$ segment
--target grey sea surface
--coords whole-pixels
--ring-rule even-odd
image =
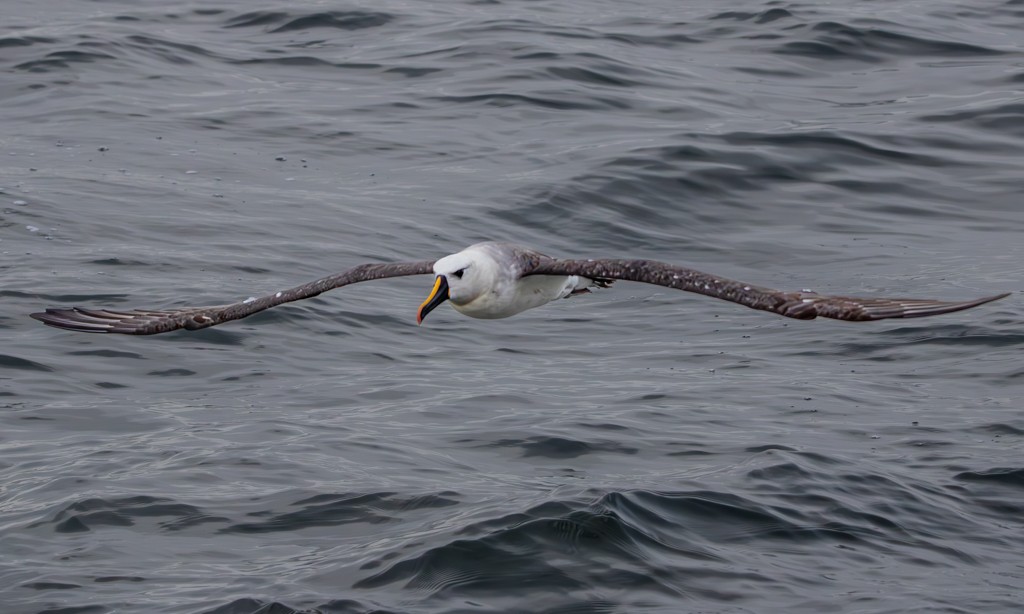
[[[0,606],[3,614],[622,613],[1019,612],[1024,596],[1024,68],[1024,2],[1013,0],[911,2],[665,1],[244,2],[50,1],[4,3],[0,35]],[[854,295],[965,299],[1011,291],[1011,297],[974,310],[928,319],[866,323],[790,320],[708,298],[628,282],[498,321],[469,320],[443,305],[418,328],[414,314],[433,283],[429,275],[356,285],[211,329],[147,337],[69,333],[27,318],[47,306],[150,308],[224,303],[286,288],[360,263],[437,258],[484,239],[519,242],[554,256],[655,258],[770,287]]]

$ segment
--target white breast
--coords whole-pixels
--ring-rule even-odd
[[[576,276],[553,276],[537,275],[522,278],[509,282],[496,284],[492,289],[471,302],[463,305],[452,305],[456,310],[465,315],[476,318],[487,319],[505,318],[569,295],[582,282],[586,286],[586,281],[581,280]]]

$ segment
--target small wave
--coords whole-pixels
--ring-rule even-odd
[[[624,98],[614,98],[606,96],[591,95],[584,98],[571,94],[549,92],[543,95],[538,92],[531,95],[506,93],[491,93],[471,95],[431,97],[431,100],[447,104],[481,105],[499,107],[530,106],[541,108],[560,110],[604,110],[629,108],[631,104]]]
[[[222,529],[221,533],[259,533],[296,531],[312,527],[329,527],[355,523],[366,523],[375,524],[394,520],[395,516],[387,513],[411,512],[415,510],[448,507],[457,504],[456,493],[452,492],[409,496],[401,496],[393,492],[324,494],[296,501],[290,505],[301,509],[294,511],[271,515],[267,519],[257,522],[236,523]]]
[[[960,473],[956,475],[956,479],[964,481],[989,483],[995,485],[1009,486],[1015,488],[1024,488],[1024,468],[1014,467],[999,467],[981,471],[969,471]]]
[[[1024,103],[1015,100],[964,110],[958,110],[942,113],[925,115],[920,117],[920,121],[938,123],[957,123],[1003,134],[1024,137]]]
[[[772,49],[772,53],[806,57],[817,61],[826,60],[852,60],[871,63],[889,62],[896,57],[990,57],[1002,55],[1002,51],[988,47],[946,39],[928,38],[906,34],[878,27],[860,27],[832,21],[817,22],[803,29],[810,35],[810,40],[784,42]]]
[[[503,439],[485,445],[484,447],[510,447],[522,449],[522,457],[541,457],[557,459],[575,458],[592,453],[615,453],[631,455],[636,454],[638,450],[611,440],[587,441],[562,437],[546,436],[537,436],[526,439]]]
[[[289,55],[281,56],[239,59],[230,61],[230,63],[240,65],[274,65],[290,67],[300,67],[309,68],[324,67],[357,70],[370,70],[382,68],[380,64],[370,63],[335,63],[315,56],[303,55]]]
[[[67,352],[68,355],[79,356],[95,356],[105,358],[123,358],[137,360],[147,360],[143,355],[133,352],[121,351],[109,349],[94,349],[92,350],[85,350],[71,351]]]
[[[176,502],[162,497],[134,496],[121,498],[92,498],[70,503],[57,512],[52,519],[31,524],[30,528],[51,525],[57,533],[72,533],[92,531],[107,526],[116,526],[123,527],[132,526],[142,518],[166,518],[161,523],[166,529],[175,530],[207,522],[222,521],[226,519],[210,517],[194,506]]]
[[[707,492],[673,493],[633,491],[608,493],[592,504],[564,501],[547,502],[524,512],[480,522],[459,532],[479,536],[456,540],[400,561],[355,584],[360,588],[374,588],[397,582],[441,596],[457,589],[461,594],[484,594],[512,581],[536,594],[564,594],[567,588],[614,585],[619,588],[650,592],[668,597],[726,595],[722,582],[767,582],[767,576],[732,568],[704,542],[723,539],[724,531],[737,540],[747,540],[752,533],[766,534],[791,524],[739,497]]]
[[[769,23],[783,19],[792,19],[796,16],[788,10],[780,8],[772,8],[761,11],[728,11],[707,17],[711,20],[750,21],[756,24],[762,24]]]
[[[92,51],[91,52],[71,50],[58,51],[47,54],[43,59],[29,61],[14,66],[15,70],[30,72],[49,72],[55,70],[70,68],[73,64],[90,63],[117,59],[114,55]]]
[[[12,369],[46,372],[52,372],[54,369],[40,363],[27,359],[5,354],[0,354],[0,367]]]
[[[724,134],[715,138],[734,146],[779,148],[780,153],[785,152],[790,155],[801,150],[815,152],[809,157],[833,160],[837,166],[850,163],[857,163],[861,165],[888,165],[895,162],[928,167],[947,166],[953,162],[936,156],[917,153],[869,142],[866,135],[856,138],[851,135],[829,130],[784,132],[733,132]]]
[[[394,19],[393,15],[381,12],[347,11],[330,11],[299,15],[281,11],[256,11],[237,16],[227,20],[224,24],[224,28],[266,27],[268,33],[277,33],[295,31],[306,31],[319,28],[326,28],[346,30],[355,30],[379,27],[385,25]]]
[[[0,48],[23,47],[27,47],[39,44],[53,44],[58,42],[58,40],[50,37],[34,36],[8,36],[6,37],[0,37]]]
[[[192,44],[182,43],[149,35],[136,34],[127,36],[125,40],[128,47],[145,52],[172,64],[189,65],[194,63],[193,58],[205,58],[218,57],[214,53],[201,46]]]

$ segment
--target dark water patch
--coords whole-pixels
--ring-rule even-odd
[[[620,611],[619,604],[615,602],[599,598],[582,598],[578,602],[552,606],[553,607],[546,608],[538,604],[539,609],[535,611],[539,614],[613,614]]]
[[[40,363],[24,358],[4,354],[0,354],[0,368],[35,371],[46,372],[52,372],[54,369]]]
[[[150,376],[169,377],[184,377],[196,375],[198,374],[196,372],[188,369],[180,368],[175,368],[159,371],[151,371],[146,374]]]
[[[959,513],[949,508],[964,503],[942,491],[926,492],[907,488],[882,476],[846,475],[839,477],[848,484],[843,487],[834,487],[825,474],[789,463],[751,472],[749,477],[761,481],[772,490],[777,490],[779,503],[770,508],[795,520],[801,527],[796,533],[786,530],[768,536],[789,539],[823,539],[857,547],[865,557],[902,557],[921,565],[945,567],[961,565],[981,565],[984,561],[958,542],[961,537],[976,534],[977,527],[958,524]],[[871,492],[877,494],[886,493],[887,501],[868,502]],[[1001,540],[972,538],[968,541],[1001,545]],[[785,484],[785,488],[772,488],[773,484]]]
[[[581,428],[602,431],[628,431],[632,428],[621,424],[605,422],[606,423],[580,422],[575,425]]]
[[[0,37],[0,48],[21,47],[26,47],[41,44],[54,44],[58,42],[58,39],[47,37],[27,35],[29,36],[12,36]]]
[[[639,506],[655,511],[670,521],[680,530],[684,527],[687,534],[696,534],[714,542],[746,541],[753,539],[769,539],[800,540],[827,537],[844,538],[843,532],[830,535],[789,522],[760,505],[739,496],[710,491],[688,492],[664,492],[638,491],[621,499],[612,495],[612,500],[624,505]],[[857,539],[846,534],[845,539]]]
[[[246,597],[235,600],[227,604],[209,610],[205,610],[200,614],[322,614],[334,614],[334,610],[318,608],[311,610],[305,608],[297,609],[277,601],[266,601],[259,599]],[[376,610],[359,609],[349,611],[363,613],[377,612]]]
[[[268,376],[268,372],[263,370],[254,370],[247,368],[241,373],[220,378],[222,382],[243,382],[261,379]]]
[[[501,108],[516,107],[531,107],[547,109],[568,111],[625,109],[630,107],[631,103],[624,98],[613,98],[605,96],[590,95],[585,98],[573,95],[556,94],[552,92],[548,96],[502,93],[481,94],[458,96],[438,96],[430,99],[445,104],[457,104],[473,106],[488,106]]]
[[[955,123],[964,124],[981,129],[1024,138],[1024,102],[1012,101],[979,108],[936,114],[927,115],[920,117],[920,121],[939,123]]]
[[[381,68],[381,64],[367,63],[335,63],[313,56],[279,56],[275,57],[251,58],[230,61],[238,65],[273,65],[293,67],[328,67],[333,69],[356,70],[372,70]]]
[[[300,30],[304,31],[319,28],[329,28],[345,30],[356,30],[383,26],[393,20],[394,16],[386,13],[353,11],[347,12],[332,11],[296,17],[271,30],[272,33]]]
[[[853,193],[864,194],[874,194],[885,197],[890,197],[894,195],[901,195],[911,197],[922,197],[928,194],[923,186],[915,186],[893,181],[887,181],[856,179],[842,179],[824,182],[839,189]]]
[[[38,611],[34,614],[110,614],[115,611],[107,606],[95,605],[75,605],[77,606],[55,607],[48,607]]]
[[[701,41],[688,34],[676,31],[664,33],[651,33],[643,31],[638,26],[628,30],[609,27],[604,28],[557,24],[522,18],[487,20],[464,25],[459,29],[463,34],[474,33],[493,39],[493,37],[510,34],[526,34],[532,37],[538,35],[555,40],[559,39],[605,41],[630,46],[646,46],[662,48],[672,48],[680,45],[697,43]],[[659,27],[673,25],[655,21],[634,20],[634,25],[645,25]],[[664,29],[673,30],[669,27]]]
[[[783,68],[758,66],[735,66],[730,69],[738,72],[763,77],[793,79],[803,78],[807,76],[803,71]]]
[[[385,70],[384,73],[389,73],[398,74],[408,78],[418,78],[427,76],[444,70],[440,68],[416,67],[394,67]]]
[[[1024,468],[1006,467],[998,467],[986,470],[961,472],[954,477],[961,481],[990,483],[995,485],[1008,486],[1016,488],[1024,488]]]
[[[914,348],[927,346],[1007,348],[1017,346],[1024,342],[1022,336],[1015,333],[998,333],[985,326],[976,326],[951,323],[945,325],[923,324],[913,326],[905,325],[879,332],[864,333],[863,338],[852,341],[798,350],[793,355],[810,356],[834,356],[885,363],[903,360],[915,352]],[[940,291],[934,295],[943,295]]]
[[[796,151],[812,151],[822,160],[827,159],[839,164],[886,165],[896,162],[931,167],[949,166],[951,162],[935,156],[875,145],[860,139],[830,131],[822,130],[780,133],[730,132],[717,137],[730,145],[746,147],[777,147],[791,154]]]
[[[101,258],[90,261],[94,264],[102,266],[131,266],[146,267],[151,266],[151,263],[140,260],[132,260],[113,257],[108,258]]]
[[[52,525],[57,533],[87,532],[106,526],[134,526],[139,519],[169,517],[176,523],[192,523],[208,517],[194,506],[174,502],[166,498],[146,496],[136,496],[121,498],[92,498],[74,502],[65,506],[50,519],[29,524],[29,528]]]
[[[37,590],[63,590],[81,588],[82,586],[78,584],[66,583],[50,581],[38,581],[24,584],[21,586]]]
[[[296,511],[276,513],[270,511],[254,512],[250,516],[267,516],[268,520],[236,524],[220,529],[221,533],[258,533],[294,531],[316,527],[331,527],[356,523],[377,524],[396,520],[400,513],[453,506],[458,503],[457,494],[452,492],[414,496],[400,496],[392,492],[374,493],[348,493],[333,495],[319,495],[294,502],[292,506],[302,508]]]
[[[992,498],[979,496],[975,500],[975,504],[989,513],[989,515],[997,519],[1012,517],[1021,517],[1024,513],[1024,505],[1019,498]]]
[[[481,523],[461,533],[480,532],[477,538],[456,540],[398,562],[356,584],[360,588],[372,588],[400,582],[407,587],[430,591],[433,595],[485,595],[498,584],[512,582],[528,588],[532,595],[558,594],[558,586],[613,585],[623,590],[644,591],[669,597],[690,597],[737,598],[737,593],[725,587],[732,581],[745,584],[765,582],[766,576],[722,565],[720,557],[700,545],[702,528],[693,526],[690,518],[681,517],[675,496],[658,493],[609,493],[590,505],[566,502],[550,502],[524,512]],[[731,524],[736,518],[729,516],[721,519],[723,524]],[[687,502],[700,506],[699,498]],[[549,556],[536,556],[545,551]]]
[[[617,87],[637,87],[643,83],[639,81],[617,77],[602,71],[584,68],[564,67],[552,67],[547,69],[547,73],[557,79],[562,79],[587,84]]]
[[[554,507],[547,505],[526,513],[524,522],[504,526],[493,533],[473,539],[456,540],[412,558],[393,564],[383,571],[356,583],[356,587],[374,587],[401,581],[410,587],[437,593],[457,590],[462,594],[485,594],[503,583],[513,582],[532,591],[557,591],[559,586],[581,588],[587,584],[577,572],[534,555],[539,551],[553,546],[564,555],[576,559],[590,555],[597,571],[605,568],[605,564],[596,558],[601,550],[628,548],[629,538],[623,531],[623,526],[613,514],[582,510],[570,511],[563,517],[546,518],[536,515]],[[635,586],[657,584],[654,580],[623,569],[625,585]]]
[[[709,16],[708,19],[713,20],[746,21],[750,21],[756,24],[770,23],[782,19],[792,19],[795,17],[793,13],[786,9],[780,8],[772,8],[761,11],[727,11]]]
[[[94,582],[99,583],[128,582],[132,582],[134,583],[146,581],[146,578],[139,576],[102,576],[94,578]]]
[[[245,597],[237,599],[229,603],[207,610],[203,610],[200,614],[405,614],[409,610],[397,610],[376,606],[369,602],[365,603],[349,599],[339,599],[329,600],[311,607],[297,606],[293,607],[279,601],[267,601],[256,598]],[[547,614],[538,610],[537,614]]]
[[[65,51],[58,51],[47,54],[43,59],[24,62],[13,67],[15,70],[40,73],[69,69],[76,64],[100,62],[118,59],[114,56],[105,53],[69,50]]]
[[[384,26],[395,18],[392,14],[380,12],[348,11],[329,11],[300,15],[279,11],[258,11],[239,15],[228,20],[224,23],[224,28],[265,27],[265,32],[274,33],[297,31],[306,31],[321,28],[327,28],[345,30],[356,30]]]
[[[450,591],[456,588],[463,594],[487,594],[501,585],[512,583],[524,590],[582,590],[587,584],[573,578],[541,559],[523,551],[523,547],[506,547],[501,538],[484,538],[479,540],[457,540],[443,546],[434,548],[419,556],[392,565],[386,570],[356,582],[353,588],[362,589],[375,588],[402,581],[406,588],[435,592]]]
[[[951,40],[919,37],[882,28],[858,26],[831,21],[817,22],[806,29],[812,40],[786,42],[772,48],[774,54],[800,56],[819,61],[849,60],[867,63],[884,63],[898,57],[992,57],[1002,55],[1002,50]]]
[[[226,604],[211,609],[205,610],[200,614],[300,614],[300,611],[279,602],[274,601],[268,602],[263,600],[246,597],[237,599]]]
[[[124,358],[138,360],[146,360],[146,357],[138,353],[102,348],[98,349],[68,351],[67,354],[77,356],[92,356],[104,358]]]
[[[523,512],[509,513],[498,517],[481,520],[465,525],[454,533],[461,536],[476,536],[497,531],[505,527],[518,525],[536,518],[562,516],[570,513],[581,505],[578,501],[561,499],[542,502]]]
[[[225,28],[255,27],[273,25],[287,20],[291,18],[289,13],[278,11],[256,11],[242,14],[228,19],[224,24]]]
[[[595,73],[595,85],[601,85],[603,80],[610,80],[616,83],[628,84],[637,87],[671,88],[671,84],[675,82],[680,78],[680,74],[672,69],[659,66],[643,66],[614,57],[597,53],[583,52],[558,54],[559,61],[550,63],[571,66],[582,66]]]
[[[126,37],[128,47],[143,51],[171,64],[184,65],[190,65],[194,63],[193,58],[214,58],[219,57],[211,51],[201,46],[187,43],[183,43],[153,36],[136,34]]]
[[[452,402],[452,407],[457,410],[462,411],[477,412],[515,406],[525,401],[529,398],[527,395],[505,394],[476,394],[462,397]]]
[[[923,439],[917,438],[919,439],[911,439],[900,442],[900,445],[907,446],[911,446],[921,448],[942,448],[956,446],[957,442],[949,440]]]
[[[574,458],[593,453],[611,453],[631,455],[638,453],[636,448],[625,446],[610,440],[587,441],[554,436],[537,436],[525,439],[503,439],[485,445],[482,447],[502,447],[521,448],[523,458],[534,457],[540,457],[556,459],[565,459]]]
[[[687,444],[686,450],[669,452],[665,453],[665,457],[689,457],[712,456],[717,453],[717,451],[696,449],[701,445],[699,442],[691,442]]]
[[[788,446],[776,444],[766,444],[746,448],[745,451],[751,453],[758,453],[775,451],[792,452],[797,452],[797,450]]]
[[[622,43],[632,46],[647,46],[651,47],[669,49],[693,45],[703,42],[703,40],[690,34],[678,33],[655,35],[647,35],[635,32],[620,32],[605,32],[600,38],[617,43]]]
[[[1010,424],[1002,423],[993,423],[995,424],[982,425],[971,429],[972,432],[987,434],[1017,436],[1024,436],[1024,428],[1017,427]]]
[[[780,481],[798,479],[806,480],[813,478],[813,473],[794,463],[783,463],[767,467],[751,470],[747,475],[750,479],[755,480]]]

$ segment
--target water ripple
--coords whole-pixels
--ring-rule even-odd
[[[231,0],[214,5],[180,3],[8,3],[0,29],[0,161],[0,544],[0,603],[10,612],[354,613],[359,612],[1016,612],[1020,608],[1023,369],[1021,365],[1021,84],[1020,3],[802,3],[761,0],[734,6],[685,3],[506,2],[252,5]],[[361,284],[213,329],[152,337],[77,335],[40,326],[26,315],[47,306],[160,307],[219,303],[284,288],[364,262],[433,258],[486,238],[517,241],[557,256],[655,258],[773,287],[850,294],[965,298],[1012,291],[1010,298],[970,312],[900,323],[794,322],[700,297],[627,282],[499,321],[473,321],[443,306],[417,327],[414,312],[431,287],[427,276]]]

